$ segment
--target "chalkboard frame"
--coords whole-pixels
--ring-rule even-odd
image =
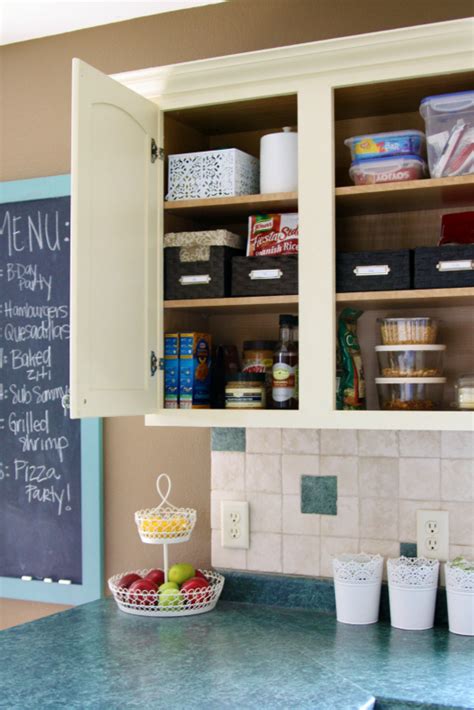
[[[81,517],[82,539],[82,584],[64,584],[56,582],[30,581],[0,576],[0,594],[5,598],[72,605],[76,605],[95,600],[103,596],[103,504],[102,419],[81,420]],[[0,204],[48,198],[62,197],[70,195],[70,175],[55,176],[4,182],[0,183]]]

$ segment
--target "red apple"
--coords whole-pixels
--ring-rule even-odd
[[[145,579],[150,580],[155,583],[158,587],[165,582],[165,576],[163,571],[159,569],[152,569],[146,574]]]
[[[157,597],[156,593],[157,589],[157,585],[149,579],[139,579],[132,583],[129,588],[128,597],[128,602],[135,604],[140,604],[146,606],[150,606],[155,605],[157,601]]]
[[[206,580],[207,581],[208,581],[207,578],[201,570],[197,569],[196,569],[195,573],[195,577],[201,578]]]
[[[141,579],[142,579],[141,576],[135,573],[130,573],[123,576],[118,583],[118,587],[123,588],[129,588],[132,583]]]
[[[189,604],[201,604],[209,602],[212,592],[209,581],[203,576],[196,576],[181,584],[180,591],[185,595],[186,603]],[[205,591],[199,591],[197,590],[207,590]]]

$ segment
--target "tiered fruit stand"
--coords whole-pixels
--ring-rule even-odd
[[[143,578],[152,570],[142,569],[116,574],[108,580],[109,587],[119,608],[126,613],[145,616],[164,617],[182,616],[199,614],[212,610],[219,599],[224,583],[224,577],[215,571],[207,570],[197,570],[197,576],[206,579],[210,585],[184,591],[176,590],[167,590],[166,594],[159,591],[132,590],[119,584],[126,575],[135,574]],[[171,490],[171,481],[165,473],[157,477],[157,489],[162,502],[154,508],[140,510],[135,513],[135,520],[141,541],[147,544],[159,544],[163,546],[163,568],[164,580],[168,583],[168,545],[185,542],[190,539],[195,525],[197,515],[195,509],[175,507],[168,500]],[[161,490],[161,484],[167,485],[166,493]]]

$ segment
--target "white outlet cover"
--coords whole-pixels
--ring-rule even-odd
[[[436,511],[422,510],[417,510],[417,555],[432,559],[436,559],[444,561],[448,560],[449,556],[449,512],[437,510]]]
[[[221,501],[221,543],[222,547],[230,548],[249,549],[249,504],[245,501]]]

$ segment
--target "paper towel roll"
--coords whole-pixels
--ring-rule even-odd
[[[298,136],[297,132],[291,132],[291,128],[285,127],[282,132],[267,134],[261,138],[260,147],[260,193],[289,192],[297,191],[298,185],[298,166],[297,162],[298,142]]]

